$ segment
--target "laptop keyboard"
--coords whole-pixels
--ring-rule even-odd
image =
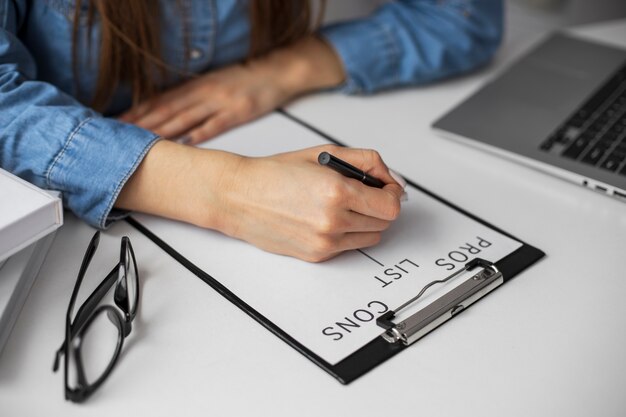
[[[589,99],[568,119],[539,146],[542,150],[575,160],[626,176],[626,63]]]

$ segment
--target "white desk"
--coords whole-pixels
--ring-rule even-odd
[[[78,415],[103,416],[120,415],[227,415],[378,416],[382,415],[587,416],[623,416],[626,412],[626,301],[626,257],[626,206],[616,201],[487,154],[436,137],[427,125],[537,38],[533,36],[513,42],[513,50],[504,50],[495,65],[486,71],[445,84],[384,94],[375,98],[348,98],[326,94],[299,102],[289,110],[349,144],[380,148],[384,140],[384,157],[400,172],[547,252],[548,257],[463,314],[346,388],[241,312],[125,223],[114,226],[103,238],[88,275],[91,286],[100,279],[93,271],[108,271],[118,255],[119,235],[130,234],[143,279],[142,309],[120,362],[106,384],[84,405],[78,406],[64,401],[62,375],[51,373],[53,355],[63,336],[64,315],[82,253],[93,231],[68,215],[0,361],[0,416]],[[626,21],[618,25],[584,31],[597,36],[612,34],[626,43]],[[488,198],[476,194],[476,189],[490,189]]]

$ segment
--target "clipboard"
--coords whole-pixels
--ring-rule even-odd
[[[536,262],[544,256],[543,252],[480,219],[411,181],[407,180],[408,185],[466,217],[503,235],[515,240],[521,244],[516,250],[494,263],[476,256],[470,260],[460,269],[442,279],[435,279],[413,294],[407,294],[407,301],[390,309],[376,318],[376,323],[380,330],[380,335],[361,346],[346,357],[335,363],[326,360],[262,313],[258,307],[249,303],[211,274],[206,268],[202,269],[179,251],[135,218],[129,217],[127,221],[190,271],[237,307],[343,384],[348,384],[408,347],[413,343],[431,332],[443,323],[464,311],[471,305]],[[405,317],[397,318],[432,288],[446,283],[465,273],[472,274],[469,278],[417,311],[412,311]],[[279,115],[286,118],[332,143],[345,147],[341,142],[283,111],[279,111]]]

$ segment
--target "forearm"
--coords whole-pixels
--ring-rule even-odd
[[[0,166],[42,188],[60,191],[66,208],[94,227],[104,228],[118,217],[111,213],[118,192],[158,137],[152,132],[107,118],[84,106],[77,100],[53,84],[38,80],[38,70],[35,59],[18,36],[30,3],[25,1],[0,2]]]
[[[223,205],[224,187],[228,186],[225,180],[236,171],[242,157],[234,154],[212,150],[207,150],[181,145],[162,139],[154,145],[122,190],[115,204],[117,208],[147,213],[183,221],[208,228],[224,231],[224,220],[225,211]]]
[[[390,175],[386,167],[376,152],[329,146],[325,146],[260,158],[248,158],[225,152],[199,149],[162,140],[155,144],[123,189],[117,201],[117,207],[144,212],[180,220],[216,230],[233,237],[244,240],[268,251],[292,256],[311,261],[321,261],[346,250],[373,245],[379,241],[380,235],[399,214],[402,189]],[[387,185],[382,189],[370,187],[320,166],[316,159],[321,151],[329,151],[381,179]]]
[[[25,76],[19,67],[15,68],[9,63],[0,66],[0,166],[9,171],[42,188],[61,191],[65,208],[72,210],[76,215],[94,227],[105,229],[119,214],[111,212],[117,193],[157,138],[153,133],[137,127],[100,116],[54,86]]]
[[[466,0],[450,1],[428,0],[397,0],[384,2],[376,11],[366,18],[336,23],[321,28],[320,34],[335,50],[343,63],[346,73],[346,80],[341,90],[348,93],[370,93],[392,87],[425,83],[459,74],[485,64],[493,55],[501,40],[503,20],[503,0]]]

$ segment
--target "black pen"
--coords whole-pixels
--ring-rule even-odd
[[[386,184],[379,179],[367,174],[361,170],[346,162],[326,152],[321,152],[318,157],[318,162],[322,165],[326,166],[349,178],[352,178],[360,181],[366,185],[377,188],[383,188]]]

